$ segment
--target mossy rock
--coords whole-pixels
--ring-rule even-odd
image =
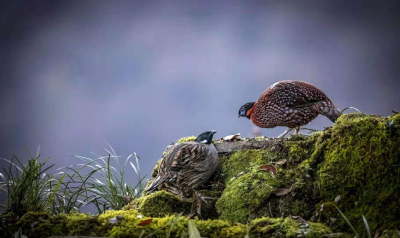
[[[321,224],[317,223],[301,223],[291,218],[274,218],[264,217],[255,220],[251,222],[250,230],[250,234],[252,234],[252,237],[316,237],[322,237],[322,235],[330,234],[332,233],[331,229]],[[345,233],[334,237],[346,237]]]
[[[400,115],[387,118],[383,118],[375,116],[363,116],[359,114],[354,114],[339,119],[325,140],[322,151],[324,160],[318,164],[317,178],[314,185],[319,191],[323,203],[328,204],[340,195],[341,199],[337,205],[358,230],[363,230],[364,224],[361,218],[363,214],[368,221],[370,229],[374,230],[400,226],[400,119]],[[345,221],[341,220],[335,226],[343,229],[347,227]]]
[[[63,214],[62,215],[52,216],[44,212],[28,212],[20,218],[14,215],[7,214],[0,216],[3,225],[0,229],[0,237],[9,237],[20,229],[23,235],[27,235],[29,238],[71,235],[71,236],[80,235],[93,236],[106,235],[109,225],[100,226],[96,216],[92,216],[84,213],[73,212],[67,215]]]
[[[248,172],[229,183],[216,205],[217,210],[221,215],[221,219],[224,219],[232,221],[246,223],[251,215],[255,213],[258,213],[257,210],[263,207],[268,207],[268,203],[264,203],[272,196],[274,191],[280,187],[281,181],[272,177],[270,173],[258,170],[257,166]]]
[[[137,210],[108,211],[103,214],[96,216],[91,216],[84,214],[73,213],[69,215],[50,216],[43,213],[28,213],[25,218],[14,224],[9,224],[10,233],[14,232],[21,228],[23,234],[31,238],[57,236],[88,236],[111,237],[158,237],[180,237],[184,238],[189,237],[188,232],[188,223],[189,219],[184,216],[174,215],[161,218],[140,217]],[[310,223],[306,225],[290,218],[262,218],[253,221],[248,225],[221,220],[193,220],[202,237],[217,238],[222,237],[231,238],[244,237],[247,235],[250,237],[297,237],[322,237],[322,235],[332,233],[330,229],[322,224]],[[0,233],[1,237],[9,237],[4,228],[0,228]]]
[[[170,193],[165,191],[158,191],[147,196],[142,197],[135,201],[138,211],[142,213],[143,215],[151,217],[164,217],[170,215],[183,213],[187,215],[190,211],[191,207],[191,201],[185,201],[181,198]]]
[[[234,222],[246,223],[254,219],[262,217],[286,217],[290,215],[300,216],[307,220],[312,220],[322,222],[330,226],[336,231],[350,231],[350,228],[341,216],[336,207],[337,206],[352,223],[361,234],[365,231],[362,215],[367,218],[371,231],[382,231],[400,227],[400,161],[400,115],[387,117],[369,116],[357,113],[352,113],[340,117],[333,127],[315,133],[311,136],[300,136],[292,137],[281,145],[271,149],[253,150],[246,150],[220,156],[218,169],[210,182],[212,188],[218,184],[220,189],[215,209],[218,213],[212,217]],[[272,176],[268,172],[259,170],[259,165],[274,165],[277,169],[277,173]],[[281,196],[275,196],[275,190],[292,188],[289,194]],[[286,160],[285,164],[278,166],[275,162]],[[342,196],[338,203],[333,202],[338,195]],[[181,142],[192,140],[185,137]]]
[[[234,153],[220,155],[218,169],[209,182],[199,190],[204,196],[216,198],[201,207],[203,220],[196,219],[195,224],[203,237],[281,237],[319,237],[330,232],[343,233],[352,233],[350,227],[339,213],[338,208],[353,225],[360,237],[366,237],[366,231],[362,216],[366,216],[372,235],[378,232],[383,237],[397,237],[400,226],[400,115],[386,117],[370,116],[355,113],[341,116],[333,126],[310,136],[293,137],[281,144],[268,149],[252,150],[245,150]],[[187,215],[193,211],[191,198],[182,198],[164,191],[159,191],[134,201],[122,211],[110,211],[98,216],[76,213],[68,215],[49,216],[45,213],[27,213],[21,219],[12,214],[1,215],[2,223],[7,225],[0,228],[0,237],[6,237],[20,228],[29,237],[39,237],[55,235],[80,235],[126,237],[145,237],[153,233],[153,237],[187,237]],[[181,143],[195,139],[191,137],[178,141]],[[145,226],[142,222],[151,218],[151,222]],[[157,166],[153,172],[152,177],[157,176]],[[113,224],[109,218],[115,218]],[[138,218],[139,213],[145,217]],[[350,237],[345,234],[340,237]],[[298,216],[298,220],[291,219]]]
[[[311,217],[310,209],[314,207],[313,195],[313,184],[310,176],[299,168],[298,165],[302,160],[307,158],[306,154],[313,143],[301,141],[297,142],[287,142],[282,148],[274,150],[252,150],[240,151],[227,156],[220,157],[221,164],[220,180],[227,185],[216,205],[217,211],[221,214],[221,218],[237,222],[247,222],[258,217],[269,216],[284,217],[290,215],[296,215],[306,217]],[[277,169],[277,173],[272,175],[259,167],[264,165],[272,165]],[[283,196],[275,196],[274,191],[291,188],[290,194]],[[282,165],[277,165],[276,163],[284,160],[288,162]]]
[[[128,205],[123,208],[123,210],[129,210],[134,209],[146,216],[153,217],[164,217],[170,215],[175,215],[179,214],[188,215],[193,213],[194,211],[192,198],[184,198],[170,193],[166,191],[157,191],[153,193],[142,197],[138,199],[133,201]],[[215,206],[216,200],[221,196],[221,192],[217,190],[197,190],[205,197],[213,198],[202,203],[201,214],[203,219],[215,219],[219,217],[219,215],[216,211]]]

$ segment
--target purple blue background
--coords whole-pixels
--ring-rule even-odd
[[[118,154],[125,157],[134,152],[141,156],[141,172],[149,174],[167,145],[181,137],[195,135],[207,130],[215,129],[217,138],[236,133],[248,136],[252,134],[252,124],[246,119],[237,117],[238,108],[246,102],[255,101],[264,90],[277,81],[288,79],[306,81],[322,89],[340,109],[353,106],[368,114],[389,115],[391,108],[400,109],[400,48],[399,1],[131,1],[94,1],[1,1],[0,76],[0,156],[9,159],[14,154],[24,161],[28,158],[24,146],[33,152],[40,144],[43,157],[51,156],[50,163],[55,163],[57,167],[79,163],[71,154],[90,156],[90,151],[105,155],[104,147],[110,142]],[[307,127],[321,129],[333,125],[328,119],[320,116]],[[274,137],[283,132],[286,128],[262,129],[263,136]]]

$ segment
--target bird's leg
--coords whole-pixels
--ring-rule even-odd
[[[188,216],[188,218],[193,218],[195,216],[199,216],[197,217],[201,218],[201,201],[202,203],[201,194],[199,192],[195,191],[193,194],[192,212]]]
[[[195,191],[195,200],[196,204],[195,205],[196,209],[195,211],[199,218],[201,218],[201,209],[202,201],[201,194],[199,192]]]
[[[299,135],[300,127],[301,126],[299,126],[295,128],[296,132],[295,130],[295,135]]]
[[[202,202],[203,202],[207,203],[206,199],[215,199],[217,198],[209,197],[204,197],[200,192],[196,191],[193,194],[193,203],[192,208],[193,212],[189,215],[190,218],[197,215],[200,219],[201,217],[201,212]]]
[[[295,129],[293,128],[288,128],[285,132],[278,136],[277,138],[281,138],[283,142],[284,137],[290,132]]]

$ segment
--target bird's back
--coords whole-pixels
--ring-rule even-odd
[[[185,143],[179,144],[171,148],[166,154],[160,164],[157,176],[147,190],[153,190],[162,184],[166,183],[177,188],[183,195],[188,196],[192,191],[192,190],[201,185],[209,179],[216,169],[218,161],[218,154],[213,144],[206,144],[195,142],[187,142]]]
[[[308,124],[312,120],[319,114],[323,114],[333,121],[338,114],[336,107],[323,91],[308,83],[299,81],[281,81],[267,88],[254,105],[251,116],[253,123],[260,127],[269,128],[280,126],[296,127],[302,125]]]

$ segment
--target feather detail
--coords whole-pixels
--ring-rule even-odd
[[[212,144],[207,144],[196,142],[188,142],[179,144],[170,149],[163,158],[159,166],[157,177],[153,181],[145,191],[152,192],[158,189],[162,184],[166,184],[166,188],[171,187],[172,190],[178,190],[183,196],[190,196],[193,190],[205,183],[212,175],[217,167],[218,159],[218,154],[214,145]]]
[[[328,98],[324,92],[309,83],[297,81],[281,81],[276,83],[266,90],[255,103],[252,109],[250,120],[256,125],[262,128],[272,128],[278,126],[286,126],[290,128],[296,128],[307,124],[321,114],[329,118],[330,120],[335,121],[339,115],[339,111],[332,101]]]

